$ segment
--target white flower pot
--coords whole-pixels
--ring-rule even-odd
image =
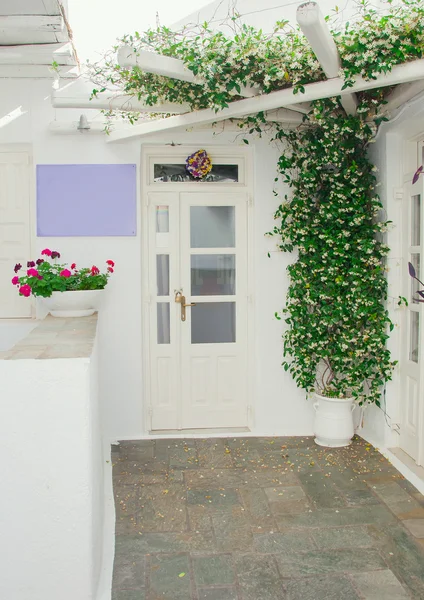
[[[315,412],[314,432],[316,444],[329,447],[341,447],[350,445],[354,433],[353,418],[353,411],[356,406],[352,398],[335,398],[325,397],[315,392],[315,401],[313,405]]]
[[[42,298],[43,303],[53,317],[80,317],[92,315],[98,309],[99,297],[103,290],[79,290],[75,291],[53,292],[51,296],[47,298]]]

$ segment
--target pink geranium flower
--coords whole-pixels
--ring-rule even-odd
[[[21,286],[19,290],[19,294],[23,296],[28,297],[31,295],[31,290],[32,292],[30,285],[26,284],[22,286]]]
[[[72,263],[71,265],[71,269],[73,270],[76,269],[76,263]]]
[[[108,272],[113,273],[114,271],[114,269],[113,268],[109,266],[107,269]]]
[[[19,278],[20,277],[17,276],[13,277],[12,282],[13,285],[15,285],[19,284]]]
[[[67,278],[71,277],[71,271],[70,273],[69,269],[65,269],[60,272],[60,276],[63,277]]]
[[[114,267],[115,265],[114,261],[112,260],[107,260],[106,262],[110,267]]]
[[[31,277],[39,277],[39,275],[38,270],[34,268],[31,268],[27,270],[27,275]]]
[[[42,250],[41,255],[51,256],[52,252],[50,249],[46,248],[47,249]]]
[[[99,269],[95,266],[93,265],[91,269],[91,273],[92,275],[96,275],[99,274]]]

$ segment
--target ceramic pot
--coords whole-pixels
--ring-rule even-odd
[[[313,405],[315,412],[314,432],[316,445],[330,447],[341,447],[350,445],[354,433],[353,416],[353,410],[357,407],[352,398],[330,398],[314,393],[315,401]]]
[[[53,292],[51,297],[41,299],[43,303],[53,317],[80,317],[92,315],[98,309],[99,299],[103,290],[79,290],[75,291]]]

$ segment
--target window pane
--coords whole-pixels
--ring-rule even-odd
[[[420,245],[420,228],[421,199],[420,195],[416,195],[411,198],[412,203],[411,218],[411,245],[414,246]]]
[[[169,255],[156,255],[157,279],[157,296],[169,296]]]
[[[154,183],[173,182],[214,182],[229,183],[238,182],[238,164],[227,165],[219,164],[214,164],[211,171],[204,177],[200,179],[194,177],[187,171],[184,163],[176,164],[154,164]]]
[[[216,303],[199,303],[192,307],[191,320],[191,340],[193,344],[218,343],[231,343],[236,341],[236,319],[235,302],[218,302]]]
[[[409,360],[418,363],[419,351],[419,313],[417,312],[410,311],[410,343]]]
[[[417,291],[422,287],[416,280],[411,278],[411,298],[412,302],[418,304],[418,298]],[[420,254],[411,254],[411,262],[415,269],[417,277],[420,279]]]
[[[157,338],[158,344],[170,344],[170,303],[159,302],[157,305]]]
[[[156,206],[156,233],[169,233],[169,206]]]
[[[235,247],[235,206],[192,206],[190,209],[190,228],[191,248],[226,248]]]
[[[235,255],[191,255],[191,296],[206,295],[235,295]]]

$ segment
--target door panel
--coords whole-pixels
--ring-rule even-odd
[[[403,255],[405,259],[403,271],[403,282],[404,295],[409,300],[403,324],[402,349],[400,366],[401,370],[401,387],[402,391],[401,404],[400,447],[417,462],[419,462],[419,426],[422,397],[420,367],[422,360],[422,304],[416,301],[416,291],[420,287],[418,283],[408,276],[407,261],[414,265],[418,278],[422,280],[422,218],[423,182],[421,177],[416,184],[412,185],[409,181],[405,186],[405,204],[403,230]]]
[[[29,173],[29,155],[25,152],[0,152],[0,159],[0,311],[0,318],[31,317],[31,301],[18,295],[17,289],[11,285],[11,280],[14,274],[12,269],[16,263],[21,263],[25,268],[30,252],[30,196]]]
[[[170,192],[149,193],[149,233],[150,349],[152,430],[175,429],[246,427],[247,422],[246,380],[247,362],[247,200],[246,194],[210,191],[203,193],[176,193]]]

